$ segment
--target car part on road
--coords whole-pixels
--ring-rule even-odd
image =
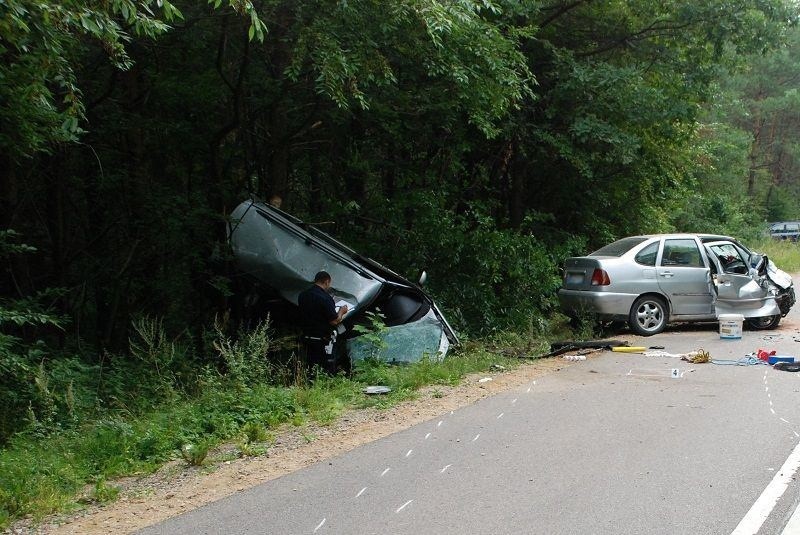
[[[790,372],[800,372],[800,363],[778,362],[773,367],[773,369]]]

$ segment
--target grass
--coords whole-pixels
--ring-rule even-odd
[[[241,378],[247,377],[246,370],[239,369],[236,381],[213,375],[205,377],[193,394],[169,396],[150,409],[134,411],[123,405],[75,428],[48,433],[24,433],[14,436],[0,452],[0,529],[6,528],[16,519],[28,517],[38,520],[51,513],[70,511],[87,503],[113,501],[120,491],[112,482],[118,477],[151,473],[168,461],[181,459],[189,465],[200,466],[211,462],[213,449],[225,443],[235,444],[240,455],[256,455],[265,452],[275,439],[272,430],[284,424],[299,426],[310,421],[325,425],[333,423],[347,410],[363,407],[387,408],[415,396],[416,390],[427,385],[456,385],[466,374],[488,370],[493,363],[509,368],[517,365],[517,359],[498,355],[517,351],[510,348],[521,339],[506,339],[491,343],[468,343],[453,351],[441,362],[426,359],[408,366],[391,366],[378,362],[366,362],[359,365],[350,377],[321,377],[304,386],[275,386]],[[361,391],[366,385],[387,385],[393,390],[387,396],[365,396]]]
[[[772,262],[782,270],[788,273],[795,273],[800,272],[800,243],[796,243],[766,238],[748,245],[751,249],[767,255]]]

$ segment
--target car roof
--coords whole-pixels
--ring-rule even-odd
[[[679,233],[664,233],[662,234],[653,234],[630,236],[632,238],[643,238],[647,239],[656,238],[692,238],[699,237],[703,242],[722,240],[726,240],[737,241],[733,237],[722,235],[711,234]]]

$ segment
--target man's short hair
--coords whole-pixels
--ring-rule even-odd
[[[332,280],[331,276],[328,272],[324,271],[320,271],[315,275],[314,279],[314,283],[326,282]]]

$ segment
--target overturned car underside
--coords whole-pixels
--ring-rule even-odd
[[[266,285],[291,304],[297,305],[299,293],[309,287],[316,271],[325,270],[331,274],[333,281],[332,295],[337,304],[348,304],[349,311],[339,327],[340,340],[345,338],[348,355],[352,361],[373,357],[392,362],[414,362],[424,357],[443,358],[450,345],[459,343],[456,335],[430,296],[420,287],[374,261],[359,254],[320,230],[278,209],[258,201],[246,200],[232,212],[229,230],[229,240],[239,268],[246,275]],[[379,312],[386,326],[373,333],[381,338],[376,344],[375,336],[357,337],[353,326],[370,324],[366,315]]]

